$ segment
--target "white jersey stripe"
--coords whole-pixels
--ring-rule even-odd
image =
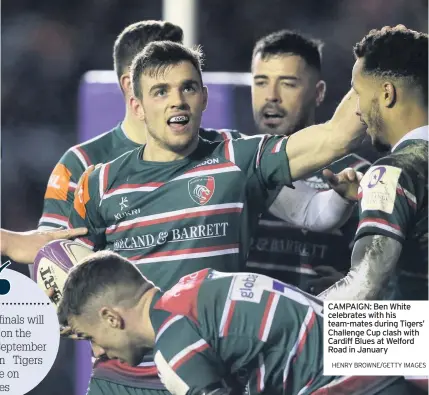
[[[311,308],[309,308],[302,324],[301,325],[297,338],[288,356],[288,357],[285,368],[283,372],[283,385],[285,386],[287,379],[290,365],[292,361],[292,360],[295,356],[299,345],[302,338],[305,334],[306,332],[307,326],[314,312]]]
[[[89,166],[85,158],[79,150],[78,148],[74,147],[72,147],[71,150],[76,156],[80,161],[86,170]]]
[[[233,163],[235,163],[235,154],[234,149],[233,140],[229,140],[227,143],[228,147],[229,157],[229,161]]]
[[[413,278],[426,279],[427,281],[428,277],[428,274],[424,274],[414,273],[403,270],[402,269],[399,273],[400,276],[413,277]]]
[[[321,395],[327,393],[322,390],[324,390],[335,387],[336,386],[354,377],[355,376],[342,376],[336,379],[324,386],[316,390],[318,391],[315,392],[320,392]]]
[[[219,328],[219,336],[221,339],[224,335],[225,326],[226,324],[229,313],[231,306],[232,301],[231,301],[230,296],[235,281],[231,281],[230,287],[228,293],[228,294],[224,307],[223,311]]]
[[[304,395],[309,387],[311,386],[312,381],[311,381],[305,385],[297,394],[298,395]]]
[[[195,350],[202,346],[207,344],[207,342],[203,339],[201,339],[196,342],[188,346],[175,355],[169,362],[168,364],[172,367],[178,362],[185,357],[190,353]]]
[[[196,171],[183,174],[173,179],[168,181],[168,183],[184,179],[192,178],[200,176],[218,174],[222,173],[235,172],[239,172],[242,170],[238,167],[234,165],[231,166],[205,170]],[[120,188],[108,193],[104,194],[103,200],[114,196],[131,193],[138,192],[149,192],[153,191],[157,189],[161,186],[166,184],[163,184],[159,186],[144,186],[133,188]]]
[[[243,203],[225,203],[223,204],[213,205],[193,207],[189,208],[156,214],[135,218],[131,220],[120,222],[122,223],[109,226],[106,230],[111,231],[116,229],[120,229],[136,223],[145,222],[166,218],[188,214],[209,211],[218,211],[226,209],[242,209],[244,205]]]
[[[277,153],[280,152],[281,147],[283,142],[284,141],[289,137],[287,136],[284,137],[278,141],[274,147],[273,152],[273,153]]]
[[[85,242],[81,239],[78,238],[74,240],[74,241],[79,243],[92,250],[94,249],[94,246],[91,245]]]
[[[39,222],[45,223],[49,223],[59,225],[68,228],[68,221],[50,217],[46,216],[42,216]]]
[[[273,270],[291,272],[304,274],[311,275],[317,275],[317,273],[313,269],[304,267],[283,265],[268,263],[251,261],[247,261],[246,266],[250,268],[258,268],[268,270]]]
[[[273,298],[267,318],[267,320],[262,336],[261,341],[266,342],[268,338],[269,334],[271,328],[278,303],[280,298],[280,294],[276,293]]]
[[[389,225],[374,221],[365,221],[360,224],[357,229],[357,232],[366,227],[374,227],[382,229],[388,231],[397,235],[401,237],[402,238],[404,238],[404,234],[399,230]]]
[[[154,367],[157,365],[153,362],[144,362],[138,365],[140,367]]]
[[[260,164],[261,153],[262,147],[267,138],[268,137],[264,136],[260,139],[260,141],[258,145],[257,153],[256,158],[256,168],[258,168]]]
[[[401,189],[403,190],[405,195],[409,200],[415,204],[417,204],[417,201],[415,196],[410,192],[404,188]]]
[[[162,256],[158,257],[148,258],[144,258],[137,260],[133,260],[132,263],[137,264],[143,264],[156,262],[160,262],[173,261],[185,259],[195,259],[208,257],[215,256],[227,255],[232,254],[239,254],[239,248],[232,248],[228,249],[206,252],[196,253],[192,253],[177,255]]]
[[[260,353],[258,354],[259,370],[258,390],[259,393],[262,393],[265,387],[265,382],[264,384],[265,378],[265,365],[263,355],[264,354]]]
[[[102,200],[106,199],[112,196],[126,194],[136,192],[150,192],[155,190],[159,188],[160,187],[154,186],[140,186],[142,187],[130,188],[121,188],[109,193],[105,193],[103,197],[102,196]]]
[[[100,204],[98,205],[101,205],[101,202],[103,198],[104,192],[104,177],[106,166],[107,165],[103,164],[100,169],[99,176],[99,192]]]
[[[219,131],[221,132],[219,133],[223,134],[223,136],[225,139],[226,140],[232,139],[232,133],[225,129],[223,129]]]
[[[158,333],[157,333],[155,341],[157,342],[161,336],[165,331],[167,329],[174,323],[183,318],[183,315],[177,315],[171,318],[171,319],[161,326],[161,327]]]
[[[238,166],[232,165],[234,166],[223,167],[216,169],[212,169],[197,171],[186,173],[175,178],[169,181],[170,182],[176,181],[182,179],[192,178],[194,177],[208,175],[224,173],[228,172],[232,172],[241,171],[241,170]]]
[[[78,188],[77,187],[77,184],[73,182],[69,182],[69,188],[74,189]]]

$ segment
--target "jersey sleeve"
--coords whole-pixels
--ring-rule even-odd
[[[156,337],[155,354],[154,360],[156,364],[159,374],[161,380],[167,389],[174,395],[192,395],[207,387],[215,385],[218,383],[220,388],[224,373],[222,363],[208,343],[199,335],[193,323],[187,318],[183,316],[171,315],[160,328]]]
[[[365,175],[361,181],[359,191],[359,223],[355,237],[355,240],[368,235],[382,235],[390,237],[402,243],[406,237],[410,222],[415,214],[417,205],[415,192],[416,188],[415,181],[402,169],[391,164],[383,164],[383,161],[378,161],[376,165],[372,166]]]
[[[75,147],[68,150],[62,157],[53,170],[50,176],[45,193],[44,200],[43,212],[38,225],[39,229],[66,227],[68,219],[74,199],[74,195],[79,179],[88,165],[87,160],[79,148]]]
[[[84,173],[81,185],[71,207],[70,215],[68,221],[68,228],[87,227],[88,233],[83,237],[78,238],[79,241],[88,247],[95,250],[99,250],[104,248],[106,243],[105,236],[106,227],[99,208],[100,204],[100,177],[103,177],[101,171],[106,165],[102,165],[100,169],[96,169],[89,175]]]
[[[287,136],[256,135],[254,136],[243,136],[239,139],[234,139],[230,140],[225,143],[225,155],[227,159],[233,162],[244,171],[247,173],[249,181],[254,184],[263,189],[274,190],[278,187],[286,185],[292,186],[292,182],[286,150]]]

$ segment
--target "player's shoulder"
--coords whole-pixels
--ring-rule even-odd
[[[67,165],[68,163],[78,162],[85,168],[89,167],[92,164],[97,164],[97,154],[102,146],[106,146],[113,147],[114,134],[116,127],[99,135],[91,139],[75,145],[71,147],[66,151],[61,159],[61,162]]]
[[[128,174],[133,167],[132,162],[137,161],[142,150],[142,147],[138,147],[123,153],[117,157],[111,160],[104,163],[100,163],[97,169],[90,175],[99,175],[102,173],[101,177],[107,179],[111,180],[113,174],[115,179],[121,179],[125,171],[125,179]]]
[[[412,176],[415,174],[427,174],[428,158],[428,142],[424,140],[409,140],[399,146],[392,152],[374,162],[370,169],[377,167],[388,166],[397,168],[403,173]]]
[[[200,128],[199,133],[201,137],[209,141],[217,142],[218,141],[224,141],[232,139],[236,139],[240,138],[245,135],[236,130],[228,129]]]

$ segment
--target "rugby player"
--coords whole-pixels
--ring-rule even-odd
[[[357,208],[334,191],[318,193],[332,188],[332,172],[327,173],[328,179],[319,171],[305,179],[294,183],[295,189],[283,188],[279,194],[272,194],[277,198],[269,210],[262,218],[251,246],[247,266],[249,270],[274,277],[297,286],[304,290],[319,293],[335,282],[326,283],[326,276],[322,284],[313,281],[319,273],[336,274],[336,279],[343,277],[349,268],[351,249],[349,245],[353,238],[357,225]],[[323,102],[326,90],[326,84],[321,75],[322,42],[295,31],[282,30],[263,37],[255,44],[252,59],[252,104],[255,123],[260,133],[275,135],[291,135],[301,129],[314,124],[316,108]],[[331,164],[328,168],[335,173],[351,168],[365,172],[371,163],[357,154],[353,153]],[[338,208],[347,205],[342,219],[337,212]],[[354,217],[347,221],[351,210]],[[366,149],[364,153],[367,158],[368,154]],[[336,272],[342,270],[343,274]]]
[[[38,251],[45,245],[51,241],[59,239],[69,239],[85,235],[88,229],[84,228],[77,228],[75,229],[64,229],[44,231],[40,230],[35,230],[24,232],[15,232],[4,229],[0,229],[0,241],[1,255],[6,256],[16,262],[29,264],[33,263]]]
[[[147,144],[99,167],[83,181],[69,219],[71,226],[89,225],[88,237],[80,239],[93,249],[114,249],[141,266],[144,274],[162,288],[169,288],[183,269],[188,272],[201,264],[196,258],[209,258],[206,263],[222,260],[221,265],[232,268],[246,259],[249,242],[250,232],[266,202],[268,190],[286,185],[344,153],[351,139],[361,139],[361,131],[357,116],[348,113],[355,103],[351,92],[346,96],[330,123],[312,126],[289,137],[283,136],[260,135],[221,142],[209,142],[198,135],[202,113],[207,103],[207,89],[202,85],[200,53],[173,42],[153,42],[147,46],[133,62],[132,77],[134,96],[130,100],[135,112],[146,125]],[[177,272],[169,270],[172,266],[165,261],[176,261]],[[315,143],[308,147],[309,137]]]
[[[390,150],[389,154],[374,163],[361,181],[359,209],[360,221],[355,237],[356,241],[353,251],[350,270],[346,277],[338,282],[320,296],[330,299],[369,299],[394,298],[402,300],[427,300],[428,294],[428,134],[428,35],[408,29],[401,25],[370,31],[354,48],[356,60],[352,74],[352,86],[359,99],[357,114],[365,125],[374,145],[381,150]],[[394,294],[386,294],[387,284],[394,279]]]
[[[133,365],[138,364],[149,350],[154,349],[155,361],[161,380],[172,395],[225,395],[235,393],[282,395],[312,394],[397,395],[411,394],[404,379],[395,377],[347,377],[323,375],[323,304],[317,299],[298,289],[267,276],[249,273],[226,273],[205,269],[185,276],[165,294],[144,278],[135,266],[114,252],[101,251],[85,259],[69,273],[58,312],[60,324],[69,326],[75,334],[92,342],[95,356],[103,356]]]
[[[119,35],[114,44],[113,53],[114,67],[125,102],[125,116],[122,122],[111,130],[95,138],[72,147],[64,154],[54,169],[50,177],[45,194],[43,213],[39,222],[39,230],[45,230],[67,225],[78,183],[84,171],[93,165],[100,163],[106,163],[129,151],[141,146],[146,140],[145,124],[136,117],[130,106],[130,99],[132,92],[129,70],[133,59],[148,43],[158,40],[167,40],[181,43],[183,39],[183,32],[180,27],[169,22],[148,20],[135,23],[125,28]],[[129,373],[122,374],[121,366],[115,366],[111,369],[101,361],[94,369],[89,389],[88,395],[101,395],[128,394],[131,389],[135,392],[142,390],[135,388],[135,378],[129,378]],[[238,132],[227,130],[220,131],[201,128],[199,132],[206,140],[222,140],[228,138],[240,136]],[[143,364],[147,368],[149,363],[149,370],[153,376],[153,362]],[[138,383],[139,387],[147,387],[145,383]],[[163,388],[160,384],[156,383],[154,388]],[[22,253],[32,254],[31,250]],[[142,368],[142,372],[143,376],[146,370]],[[154,386],[149,383],[149,389]]]
[[[49,229],[67,225],[68,219],[73,201],[77,183],[84,171],[92,164],[105,163],[116,158],[126,152],[134,149],[145,143],[145,136],[144,125],[135,117],[130,108],[129,99],[132,93],[129,71],[132,59],[144,48],[147,43],[157,40],[166,40],[182,42],[183,38],[183,30],[178,26],[164,21],[142,21],[130,25],[122,31],[116,40],[113,49],[114,68],[117,75],[120,88],[123,94],[126,108],[124,120],[113,129],[94,138],[70,148],[62,157],[55,167],[49,179],[45,195],[43,213],[39,221],[39,229]]]
[[[131,61],[144,47],[149,42],[163,39],[178,42],[182,42],[183,32],[179,27],[170,23],[159,21],[143,21],[129,26],[121,33],[115,43],[114,50],[114,65],[126,105],[126,114],[124,120],[114,129],[96,138],[73,147],[66,152],[55,168],[50,178],[45,197],[44,212],[39,222],[40,229],[56,227],[67,224],[67,220],[70,213],[78,181],[85,169],[96,163],[106,163],[123,154],[144,144],[146,140],[146,125],[131,111],[130,100],[132,93],[129,71]],[[138,374],[126,372],[122,372],[121,366],[117,364],[110,370],[108,363],[99,362],[95,367],[88,394],[94,395],[101,394],[126,393],[130,390],[141,393],[136,387],[162,388],[156,378],[152,362],[148,360],[142,364]],[[238,132],[225,130],[219,131],[200,128],[199,134],[206,139],[214,141],[240,137]],[[330,209],[333,213],[329,218],[331,222],[327,222],[324,226],[331,226],[333,220],[341,221],[347,211],[350,204],[342,200],[336,205],[331,202]],[[338,192],[345,196],[349,193],[348,187],[355,188],[356,180],[353,173],[342,172],[338,176],[344,183],[338,186]],[[325,207],[323,199],[313,199],[309,204],[311,211],[321,212]],[[121,216],[126,217],[128,203],[125,199],[120,206]],[[204,261],[197,266],[190,268],[186,273],[206,267]],[[153,377],[148,384],[139,378],[144,378],[146,373]],[[297,194],[296,200],[304,201],[302,194]],[[316,226],[325,220],[322,216]],[[171,267],[173,277],[175,268]],[[286,203],[291,204],[290,198]],[[350,185],[344,189],[345,184]]]
[[[152,281],[163,289],[168,289],[182,276],[209,266],[225,271],[238,271],[242,269],[247,256],[252,228],[256,224],[260,212],[266,207],[267,189],[290,183],[294,179],[344,155],[351,139],[361,141],[361,126],[354,112],[355,102],[352,92],[344,99],[330,123],[311,127],[313,149],[309,148],[306,131],[297,133],[290,137],[264,135],[221,142],[210,142],[198,136],[202,112],[207,102],[207,93],[202,84],[199,53],[172,42],[153,42],[134,61],[131,70],[135,97],[131,99],[132,106],[142,122],[146,122],[147,144],[100,167],[84,178],[69,219],[70,227],[89,225],[88,237],[80,239],[88,246],[95,249],[113,249],[133,262]],[[109,361],[116,369],[103,369],[104,362],[97,364],[97,377],[105,377],[102,391],[116,383],[126,386],[163,389],[157,378],[156,366],[148,359],[137,369],[127,368],[116,361]],[[317,137],[312,134],[317,130]]]

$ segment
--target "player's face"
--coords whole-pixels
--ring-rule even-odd
[[[362,74],[362,60],[358,59],[353,67],[352,78],[352,86],[358,96],[358,103],[356,113],[360,118],[361,122],[367,127],[367,133],[370,137],[373,145],[376,149],[382,152],[388,150],[387,141],[385,141],[384,135],[386,127],[380,107],[379,94],[378,85],[376,81],[369,76]]]
[[[169,67],[154,76],[145,75],[141,76],[142,98],[141,103],[145,122],[149,133],[148,139],[151,138],[164,149],[179,154],[186,151],[198,138],[202,115],[207,103],[207,88],[203,87],[199,73],[191,62],[183,62]]]
[[[277,55],[268,57],[263,60],[260,54],[254,58],[252,65],[252,104],[255,123],[261,133],[280,135],[289,135],[314,122],[315,109],[323,100],[325,89],[325,83],[319,80],[316,71],[309,66],[302,57],[294,55]]]
[[[73,317],[72,324],[75,333],[90,341],[94,357],[98,358],[102,357],[106,357],[110,359],[115,359],[133,366],[137,365],[142,362],[144,356],[149,350],[141,345],[141,343],[135,340],[121,324],[110,317],[110,319],[101,319],[89,322],[85,320],[84,316]]]

